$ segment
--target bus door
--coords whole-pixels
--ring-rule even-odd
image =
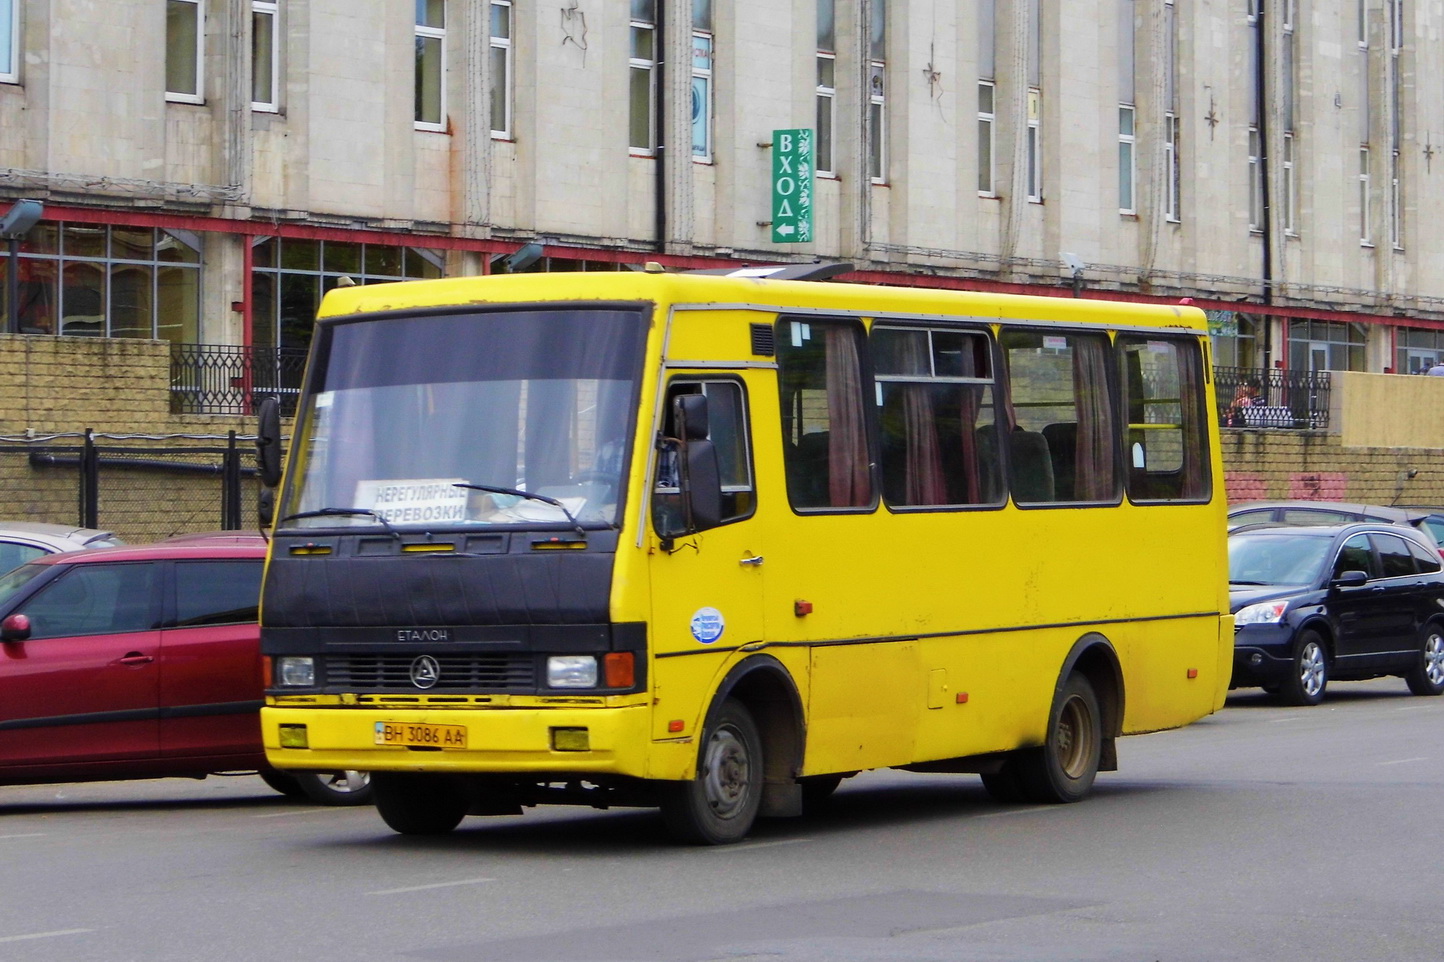
[[[700,724],[706,705],[695,704],[699,692],[708,692],[727,652],[763,639],[764,547],[759,523],[754,517],[756,497],[748,407],[748,386],[741,377],[679,373],[668,382],[663,397],[662,438],[678,438],[676,398],[691,393],[707,397],[708,437],[716,451],[722,484],[722,508],[718,525],[696,533],[667,537],[663,533],[677,529],[681,511],[680,468],[675,453],[664,448],[656,453],[653,488],[650,575],[653,612],[651,646],[655,654],[653,683],[658,699],[654,714],[655,738],[678,737],[666,727],[670,721],[685,719],[689,736],[693,718]]]

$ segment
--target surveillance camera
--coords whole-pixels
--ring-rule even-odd
[[[1061,258],[1072,273],[1076,275],[1084,271],[1087,265],[1079,256],[1073,253],[1064,251],[1060,253]]]
[[[21,200],[16,202],[0,221],[0,236],[7,240],[21,238],[39,221],[43,213],[43,205],[39,202],[31,200]]]

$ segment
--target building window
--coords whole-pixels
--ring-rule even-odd
[[[1134,186],[1135,180],[1135,108],[1128,104],[1120,104],[1118,109],[1119,127],[1118,141],[1119,201],[1120,213],[1131,214],[1135,213]]]
[[[323,293],[335,287],[341,276],[348,276],[357,284],[442,277],[444,260],[440,251],[350,242],[268,237],[255,239],[253,248],[252,297],[252,345],[258,347],[304,350],[309,347],[315,316]]]
[[[1164,142],[1166,173],[1164,204],[1164,216],[1167,221],[1177,223],[1181,221],[1181,177],[1180,120],[1176,114],[1169,113],[1164,116]]]
[[[173,343],[198,342],[200,335],[200,240],[187,231],[67,223],[41,222],[21,242],[17,273],[19,325],[22,333],[167,339]]]
[[[1390,237],[1391,245],[1397,250],[1403,247],[1402,212],[1401,163],[1400,153],[1397,149],[1391,152],[1390,163]]]
[[[1288,332],[1289,370],[1298,371],[1346,370],[1365,371],[1365,337],[1363,325],[1351,322],[1336,322],[1316,320],[1290,320]]]
[[[490,7],[491,21],[490,32],[490,121],[492,136],[502,139],[510,139],[512,135],[512,115],[511,111],[513,84],[512,49],[512,0],[491,0]]]
[[[1259,130],[1256,126],[1250,126],[1248,133],[1248,180],[1249,202],[1249,230],[1254,231],[1263,231],[1263,197],[1261,141]]]
[[[1027,201],[1041,204],[1043,198],[1042,171],[1041,114],[1041,91],[1037,88],[1030,88],[1027,95],[1027,172]]]
[[[886,142],[886,0],[871,0],[871,23],[869,36],[868,87],[868,170],[871,181],[878,184],[886,182],[887,163]]]
[[[835,69],[836,65],[835,14],[835,0],[817,0],[817,28],[816,133],[814,144],[816,173],[825,175],[834,173],[832,152],[835,111]]]
[[[276,112],[279,108],[279,46],[280,32],[278,28],[279,3],[274,0],[252,0],[252,109],[260,111]]]
[[[693,0],[691,123],[692,155],[695,160],[710,162],[712,158],[712,112],[713,44],[711,0]]]
[[[1296,207],[1296,180],[1294,156],[1295,139],[1293,132],[1285,132],[1282,142],[1282,169],[1280,206],[1284,232],[1291,235],[1296,233],[1295,211]]]
[[[1241,368],[1261,368],[1266,365],[1260,353],[1259,324],[1252,316],[1232,311],[1207,311],[1214,366],[1220,367]]]
[[[19,82],[19,0],[0,0],[0,82]]]
[[[417,0],[415,34],[415,125],[418,130],[444,131],[445,109],[443,70],[445,50],[445,0]]]
[[[203,84],[204,0],[167,0],[166,43],[166,97],[168,101],[199,104],[203,102]]]
[[[632,153],[651,156],[655,153],[656,53],[656,0],[631,0],[630,42],[629,144]]]
[[[978,193],[983,196],[995,196],[994,178],[995,158],[994,138],[995,112],[995,84],[990,80],[985,80],[978,83]]]
[[[1397,359],[1395,373],[1422,374],[1444,358],[1444,331],[1401,327],[1396,329]]]
[[[1359,151],[1359,170],[1358,174],[1359,190],[1359,204],[1360,214],[1359,233],[1361,245],[1372,246],[1372,236],[1370,227],[1371,213],[1370,205],[1371,191],[1370,160],[1370,148],[1364,144]]]

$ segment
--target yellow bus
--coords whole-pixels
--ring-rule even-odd
[[[469,815],[512,813],[542,803],[657,806],[674,837],[711,845],[743,839],[758,816],[797,816],[851,775],[879,768],[978,775],[1000,801],[1074,802],[1117,765],[1117,737],[1182,726],[1222,707],[1234,648],[1226,589],[1225,508],[1205,316],[1194,308],[809,281],[793,268],[729,275],[651,271],[475,277],[335,289],[323,301],[278,504],[262,600],[262,641],[271,674],[262,719],[268,760],[280,770],[369,770],[381,819],[402,834],[445,834]],[[261,441],[275,451],[274,415]]]

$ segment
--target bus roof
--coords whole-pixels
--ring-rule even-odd
[[[318,314],[321,318],[466,305],[637,301],[662,304],[771,309],[823,309],[864,315],[937,316],[1100,323],[1099,308],[1107,307],[1106,323],[1123,326],[1174,327],[1195,331],[1206,331],[1206,316],[1193,306],[1006,294],[988,292],[815,281],[776,280],[758,277],[693,273],[627,272],[559,272],[473,276],[335,288],[326,294]]]

